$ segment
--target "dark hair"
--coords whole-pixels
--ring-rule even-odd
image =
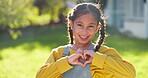
[[[99,4],[87,3],[83,3],[79,4],[75,7],[74,8],[68,15],[67,19],[68,21],[68,31],[69,39],[69,43],[72,44],[74,43],[73,32],[70,25],[70,21],[72,21],[72,22],[77,18],[85,14],[89,14],[88,13],[93,15],[93,17],[97,20],[97,24],[100,24],[100,27],[98,33],[100,34],[96,43],[95,49],[94,50],[95,52],[98,51],[98,50],[103,42],[105,37],[106,22],[103,14],[101,8],[100,10],[100,5]]]

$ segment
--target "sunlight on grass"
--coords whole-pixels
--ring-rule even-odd
[[[1,71],[0,72],[1,73],[0,78],[12,78],[10,77],[17,78],[34,78],[34,77],[36,73],[37,69],[41,68],[40,67],[45,61],[49,55],[50,50],[51,51],[50,47],[46,46],[43,46],[36,42],[32,43],[27,43],[20,45],[16,47],[4,48],[6,49],[0,50],[1,54],[2,61],[1,59],[0,61],[0,65],[1,63],[0,67]]]
[[[34,78],[37,70],[39,69],[41,65],[45,62],[49,55],[49,53],[51,50],[52,49],[48,46],[44,46],[38,43],[39,42],[34,42],[32,43],[25,43],[21,45],[15,47],[11,47],[0,50],[1,52],[1,56],[2,60],[0,60],[0,70],[1,68],[0,74],[1,72],[0,78],[12,78],[10,77],[17,78]],[[145,73],[148,72],[147,68],[148,68],[147,64],[146,64],[148,61],[148,53],[144,53],[137,55],[138,54],[133,54],[133,52],[128,51],[122,54],[123,58],[133,63],[136,69],[137,73],[137,78],[143,78],[143,76],[148,77],[148,74]]]
[[[123,54],[124,59],[128,60],[128,61],[132,62],[133,66],[134,65],[136,69],[137,77],[135,78],[144,78],[142,77],[147,78],[148,77],[148,73],[147,75],[148,69],[147,71],[148,65],[147,66],[148,58],[148,53],[140,53],[137,55],[138,54],[134,54],[131,52],[126,52],[126,54]]]

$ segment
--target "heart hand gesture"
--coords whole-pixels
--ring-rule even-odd
[[[83,55],[84,55],[84,59],[86,59],[85,64],[84,62],[84,66],[87,64],[92,62],[94,55],[95,54],[94,51],[90,50],[84,50]]]
[[[68,60],[69,64],[75,65],[79,65],[84,66],[82,62],[79,61],[80,56],[82,58],[84,58],[83,55],[82,51],[83,53],[82,49],[78,49],[77,52],[72,55],[68,57]]]
[[[94,54],[94,51],[90,50],[85,50],[83,51],[82,49],[78,49],[77,52],[72,55],[68,57],[68,60],[69,64],[76,65],[80,65],[84,67],[85,65],[92,62]],[[87,60],[83,63],[79,61],[80,57],[81,59],[85,59]]]

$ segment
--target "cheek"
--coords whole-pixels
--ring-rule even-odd
[[[75,26],[74,28],[73,26],[73,32],[76,33],[80,33],[82,30],[79,28]]]
[[[80,33],[80,30],[77,28],[73,28],[73,35],[75,36]]]
[[[79,31],[75,28],[73,28],[73,32],[77,32]]]
[[[96,30],[95,29],[89,32],[89,34],[90,36],[94,38],[94,37],[96,34]]]
[[[95,34],[96,32],[96,30],[94,29],[90,30],[88,30],[89,32],[87,33],[91,34]]]
[[[94,37],[95,36],[95,32],[93,32],[91,33],[89,34]]]

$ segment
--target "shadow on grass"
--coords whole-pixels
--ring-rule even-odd
[[[40,27],[36,27],[34,26],[23,29],[22,30],[22,36],[20,37],[16,40],[12,40],[8,32],[4,32],[0,34],[1,37],[0,42],[0,50],[6,48],[10,47],[14,47],[25,44],[29,44],[26,48],[26,50],[30,50],[34,48],[34,45],[30,44],[37,42],[43,46],[49,46],[51,49],[57,47],[61,45],[64,45],[68,43],[67,32],[67,30],[66,25],[62,24],[58,24],[60,25],[50,26]],[[129,38],[125,36],[121,36],[120,34],[116,34],[114,33],[107,37],[106,40],[105,45],[115,48],[120,53],[128,51],[138,54],[139,53],[148,52],[147,43],[148,45],[148,40],[142,40],[134,38]],[[97,37],[96,36],[94,40],[96,40]]]
[[[131,38],[124,36],[122,36],[118,34],[114,35],[112,35],[107,38],[106,43],[107,45],[117,49],[119,52],[120,53],[129,52],[129,51],[133,53],[134,54],[139,54],[143,53],[148,52],[148,47],[147,49],[148,41],[148,40],[137,39],[135,38]]]
[[[8,32],[6,32],[6,31],[0,34],[1,37],[0,42],[0,49],[2,49],[10,47],[15,47],[19,45],[21,45],[25,43],[31,43],[38,42],[42,45],[46,45],[51,47],[52,48],[57,47],[55,46],[66,44],[68,40],[67,38],[66,25],[60,24],[61,25],[53,26],[37,27],[34,26],[23,29],[22,30],[22,36],[21,36],[16,40],[12,40]],[[34,48],[33,47],[31,44],[30,47],[28,49]]]

